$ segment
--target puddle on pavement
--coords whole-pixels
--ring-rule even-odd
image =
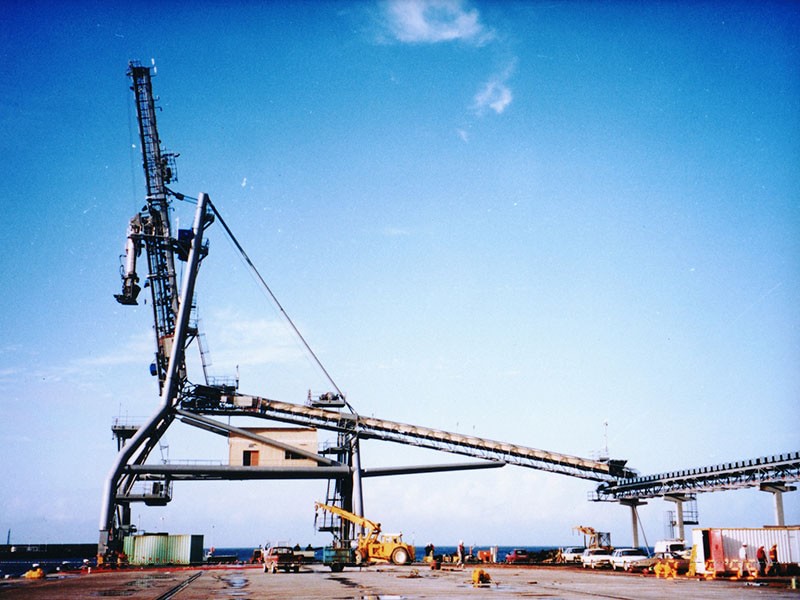
[[[219,596],[227,598],[250,598],[249,592],[245,588],[249,585],[249,581],[246,577],[236,575],[234,576],[223,577],[219,579],[228,587],[228,589],[216,592],[214,596]]]
[[[246,577],[239,576],[225,577],[223,580],[229,587],[236,589],[240,589],[246,587],[249,583]]]

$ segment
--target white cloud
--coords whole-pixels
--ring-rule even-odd
[[[461,40],[476,44],[487,43],[493,36],[493,32],[486,29],[480,22],[477,9],[466,10],[460,0],[391,0],[385,4],[385,14],[392,34],[396,40],[406,43],[434,43]]]
[[[411,235],[411,231],[408,228],[387,226],[382,230],[382,234],[386,237],[405,237]]]
[[[488,80],[474,97],[473,108],[478,114],[483,114],[488,108],[499,114],[503,113],[513,99],[513,95],[506,83],[513,72],[514,64],[512,64],[501,73],[494,76]]]
[[[214,358],[221,364],[254,366],[279,363],[283,364],[303,360],[304,354],[300,341],[292,334],[288,325],[279,319],[273,320],[262,318],[251,318],[227,309],[218,311],[211,322],[226,323],[224,327],[209,332],[209,337],[214,340],[211,350]]]

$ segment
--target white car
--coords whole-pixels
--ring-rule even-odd
[[[586,549],[584,546],[575,546],[571,547],[565,547],[561,549],[561,557],[563,562],[568,563],[576,563],[581,562],[581,557],[583,553]]]
[[[605,567],[610,565],[611,550],[604,548],[587,548],[581,556],[581,562],[584,568],[590,568],[594,569],[600,567]]]
[[[619,548],[614,550],[610,558],[611,566],[613,570],[619,569],[630,570],[631,564],[635,562],[649,558],[647,553],[643,550],[639,548]]]

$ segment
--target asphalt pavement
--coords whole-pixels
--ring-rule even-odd
[[[340,573],[333,573],[321,565],[308,565],[298,573],[265,574],[259,566],[230,566],[217,568],[131,569],[116,571],[50,576],[43,580],[0,580],[0,599],[67,600],[99,597],[158,600],[260,599],[355,600],[401,600],[484,598],[501,599],[534,598],[568,600],[585,600],[595,598],[625,600],[661,600],[670,598],[703,599],[800,599],[800,591],[791,589],[791,580],[753,582],[722,580],[708,581],[688,578],[662,579],[649,575],[559,567],[509,567],[492,565],[481,567],[491,578],[491,582],[473,586],[473,566],[462,569],[434,571],[422,565],[349,568]]]

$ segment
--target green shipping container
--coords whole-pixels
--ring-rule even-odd
[[[195,535],[183,534],[179,535],[157,534],[146,534],[125,537],[123,548],[130,565],[188,565],[201,563],[203,558],[203,535]]]

